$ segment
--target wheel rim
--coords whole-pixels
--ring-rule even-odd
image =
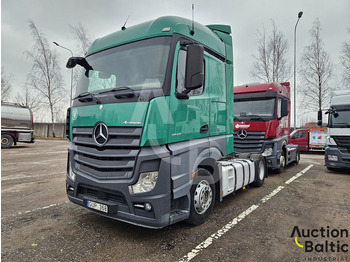
[[[260,160],[259,167],[259,179],[262,180],[264,179],[265,174],[265,170],[264,163],[261,161]]]
[[[212,190],[208,181],[202,180],[197,186],[195,190],[194,199],[194,205],[195,209],[198,214],[202,214],[206,212],[209,208],[212,202],[213,195],[212,194]]]
[[[9,139],[5,137],[1,139],[1,144],[4,145],[8,145],[9,143]]]

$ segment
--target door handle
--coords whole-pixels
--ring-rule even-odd
[[[207,133],[209,129],[209,126],[207,125],[203,125],[200,129],[200,133]]]

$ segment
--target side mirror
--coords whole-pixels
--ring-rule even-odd
[[[204,47],[201,45],[193,44],[195,45],[189,45],[187,51],[186,65],[185,82],[185,88],[189,90],[193,90],[199,88],[203,85],[204,79]]]
[[[319,109],[318,114],[317,120],[318,119],[317,125],[321,127],[322,125],[322,110],[320,110]]]
[[[85,68],[87,71],[92,70],[94,69],[92,68],[84,57],[71,57],[67,62],[66,67],[70,69],[75,67],[77,64]]]
[[[286,99],[282,99],[282,104],[281,113],[282,117],[287,116],[288,116],[288,100]]]

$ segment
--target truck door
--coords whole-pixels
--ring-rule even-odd
[[[170,143],[188,140],[208,137],[209,133],[209,93],[206,87],[207,76],[206,71],[207,70],[206,63],[207,57],[204,64],[205,68],[205,76],[204,85],[199,88],[187,93],[188,98],[186,98],[180,94],[186,93],[184,85],[185,81],[185,74],[187,50],[179,45],[175,54],[174,68],[173,72],[172,91],[170,97],[170,120],[168,140]]]
[[[209,53],[206,59],[206,63],[207,71],[210,72],[210,77],[207,78],[206,85],[206,89],[209,90],[210,104],[210,125],[209,136],[221,135],[225,134],[226,128],[226,117],[227,113],[226,108],[226,89],[225,66],[224,62],[210,54]]]
[[[290,143],[295,145],[299,145],[300,151],[308,151],[308,139],[307,130],[297,130],[291,138]]]

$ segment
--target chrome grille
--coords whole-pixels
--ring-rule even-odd
[[[142,132],[142,128],[134,127],[108,127],[109,137],[107,142],[103,147],[99,147],[95,142],[93,136],[93,127],[73,127],[72,133],[73,151],[73,158],[72,163],[73,169],[84,173],[98,179],[116,179],[129,178],[131,177],[137,156],[140,150],[139,146]]]
[[[339,147],[350,148],[350,136],[332,136],[332,137],[335,141],[336,143]]]
[[[255,131],[247,131],[247,137],[244,139],[240,139],[237,134],[238,134],[238,131],[234,131],[234,152],[237,153],[245,153],[252,152],[257,153],[262,152],[263,142],[264,144],[265,138],[265,132]]]

